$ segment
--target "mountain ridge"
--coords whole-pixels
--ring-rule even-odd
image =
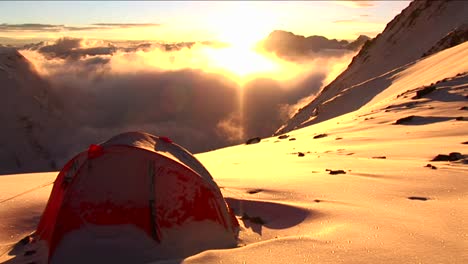
[[[426,52],[455,28],[467,23],[468,2],[462,1],[431,1],[423,0],[413,2],[391,21],[387,25],[383,32],[365,43],[358,54],[354,58],[345,71],[340,74],[336,79],[322,89],[320,93],[310,102],[305,106],[297,111],[293,117],[276,131],[275,135],[282,134],[297,128],[323,121],[325,119],[317,117],[320,106],[337,95],[343,90],[360,83],[417,60]]]
[[[297,35],[291,32],[282,30],[274,30],[263,40],[258,43],[258,46],[264,49],[265,51],[273,53],[282,58],[290,60],[296,60],[313,55],[324,50],[333,50],[356,51],[370,38],[364,35],[360,35],[357,39],[351,42],[345,40],[329,39],[323,36],[315,35],[309,36]]]
[[[14,48],[6,47],[0,47],[0,83],[2,83],[2,97],[0,101],[0,120],[2,120],[2,132],[0,136],[1,147],[0,152],[0,159],[1,163],[0,170],[1,174],[35,171],[48,171],[57,169],[57,163],[50,147],[65,122],[61,116],[62,106],[59,101],[54,95],[49,83],[41,78],[30,62]]]

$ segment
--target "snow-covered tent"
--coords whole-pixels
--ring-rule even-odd
[[[231,247],[236,245],[239,226],[236,219],[224,200],[219,188],[209,173],[198,160],[186,150],[166,138],[138,132],[131,132],[118,135],[99,145],[91,145],[88,151],[82,152],[69,161],[60,172],[54,184],[50,197],[35,234],[37,240],[44,241],[48,248],[49,262],[60,263],[81,263],[105,261],[133,263],[139,261],[184,257],[210,248]]]

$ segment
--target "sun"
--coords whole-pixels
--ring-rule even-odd
[[[280,71],[280,66],[278,62],[272,58],[259,53],[254,48],[259,42],[268,36],[275,28],[276,19],[273,13],[260,8],[252,2],[240,2],[232,4],[228,10],[213,16],[213,20],[211,26],[215,32],[217,40],[222,42],[228,44],[228,48],[211,49],[207,49],[206,53],[213,67],[217,67],[223,70],[229,75],[233,76],[239,82],[244,82],[248,79],[261,74],[271,74]]]
[[[209,59],[212,67],[219,69],[237,81],[242,83],[255,76],[272,74],[272,73],[280,71],[281,66],[279,63],[272,59],[256,52],[252,49],[246,48],[242,46],[234,46],[220,49],[206,49],[205,54]]]
[[[252,47],[255,43],[264,38],[273,30],[278,26],[278,18],[275,13],[265,8],[265,6],[260,6],[259,3],[251,2],[233,2],[222,12],[212,16],[211,27],[216,33],[219,40],[238,47]]]

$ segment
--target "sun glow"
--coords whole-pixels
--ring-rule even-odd
[[[281,61],[271,56],[259,53],[255,48],[259,41],[267,37],[269,33],[277,27],[277,20],[274,13],[259,7],[258,3],[232,2],[227,7],[225,11],[212,16],[211,27],[218,40],[229,45],[229,47],[214,49],[206,49],[205,54],[211,63],[210,68],[217,68],[229,77],[241,84],[255,77],[264,76],[282,75],[285,69]]]
[[[279,73],[282,67],[281,67],[280,63],[271,58],[262,55],[251,49],[233,46],[231,47],[220,49],[206,49],[205,51],[206,55],[212,64],[211,66],[226,71],[225,73],[232,77],[244,80],[255,76],[275,73]]]
[[[267,36],[270,32],[278,27],[278,18],[275,13],[254,2],[232,2],[225,11],[214,15],[211,22],[211,26],[220,41],[226,42],[236,47],[252,48],[256,43]]]

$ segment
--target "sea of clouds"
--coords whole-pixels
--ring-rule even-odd
[[[346,50],[334,51],[327,50],[308,54],[299,61],[278,60],[292,77],[283,80],[272,74],[259,75],[242,82],[227,76],[225,72],[212,66],[210,58],[206,56],[206,49],[225,49],[227,45],[212,42],[163,44],[151,42],[112,42],[63,37],[53,42],[44,42],[27,45],[19,51],[34,65],[40,75],[50,83],[52,90],[63,106],[63,113],[72,126],[72,133],[75,143],[70,151],[75,153],[90,144],[105,140],[116,134],[127,131],[144,131],[157,135],[165,135],[195,153],[240,143],[251,137],[264,137],[272,135],[297,109],[306,103],[326,84],[335,78],[349,63],[355,52]],[[276,56],[266,52],[264,56]]]

